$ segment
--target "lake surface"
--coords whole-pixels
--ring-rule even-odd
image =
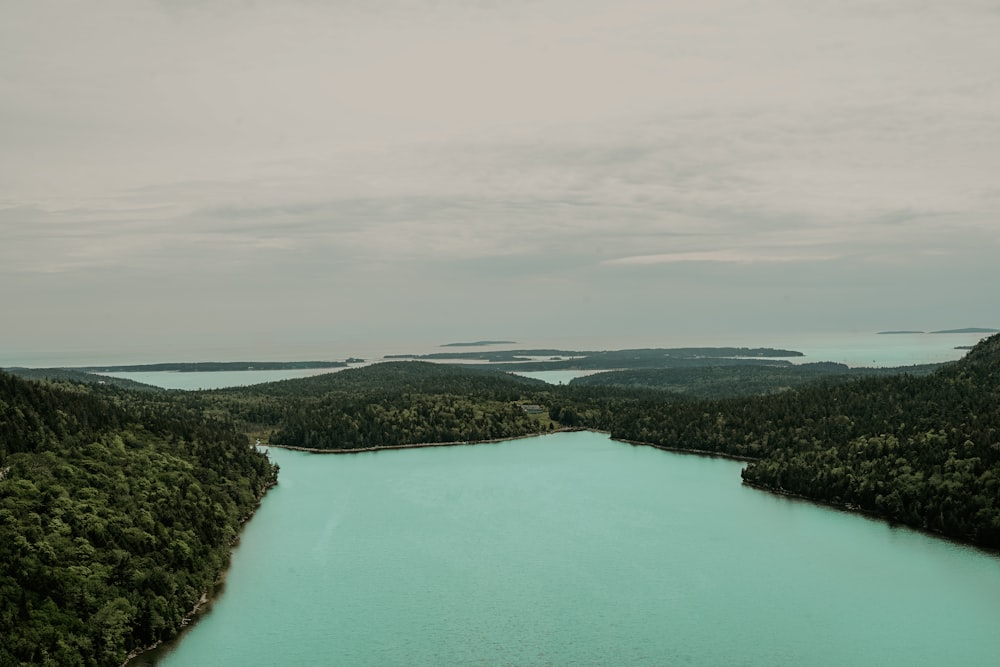
[[[865,518],[753,490],[740,484],[740,463],[629,446],[595,433],[578,431],[488,445],[390,451],[341,456],[270,450],[281,467],[280,481],[245,528],[223,591],[211,610],[172,648],[133,662],[161,667],[234,665],[995,665],[1000,649],[1000,559],[969,548]]]

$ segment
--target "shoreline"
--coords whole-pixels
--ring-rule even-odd
[[[994,549],[981,545],[970,539],[947,534],[940,531],[908,524],[891,518],[887,516],[852,503],[841,503],[814,498],[797,493],[750,482],[744,479],[741,484],[752,489],[793,500],[810,503],[834,510],[854,515],[858,515],[884,524],[891,528],[903,528],[927,536],[947,541],[958,546],[974,549],[990,556],[1000,556],[1000,548]]]
[[[565,427],[563,428],[508,437],[479,440],[413,443],[394,445],[381,445],[368,447],[347,449],[333,449],[311,448],[301,446],[261,443],[265,447],[271,447],[314,454],[330,454],[339,455],[398,450],[486,444],[497,444],[510,441],[538,437],[557,433],[586,431],[603,432],[596,429],[589,429],[581,427]]]
[[[704,457],[713,458],[718,458],[746,463],[759,461],[759,458],[729,454],[708,450],[679,448],[642,441],[638,441],[621,438],[617,438],[611,437],[613,441],[621,442],[635,446],[644,446],[668,452],[684,454],[692,454]]]
[[[250,513],[239,521],[237,533],[231,541],[225,565],[207,590],[202,591],[201,595],[196,603],[181,619],[180,628],[176,634],[166,639],[162,639],[150,645],[135,648],[127,654],[120,667],[126,667],[138,658],[161,647],[178,641],[197,619],[201,615],[207,612],[221,591],[221,586],[225,580],[231,565],[233,549],[239,544],[243,528],[256,514],[269,490],[278,484],[278,479],[274,480],[265,485]]]
[[[559,433],[586,431],[605,434],[613,441],[636,446],[643,446],[674,453],[695,455],[713,458],[719,458],[747,463],[759,460],[759,458],[734,455],[707,450],[678,448],[646,442],[613,437],[610,431],[600,429],[583,427],[563,427],[554,430],[501,438],[480,440],[414,443],[394,445],[384,445],[351,449],[325,449],[288,445],[261,443],[261,446],[271,447],[314,454],[331,454],[338,455],[385,451],[486,444],[497,444],[510,441],[544,436]]]
[[[759,461],[759,457],[740,456],[707,450],[681,448],[641,441],[613,437],[610,432],[601,429],[581,427],[565,427],[555,430],[504,438],[474,441],[461,441],[430,443],[415,443],[399,445],[389,445],[347,450],[332,450],[283,445],[263,445],[265,446],[317,454],[349,454],[397,450],[484,444],[494,444],[564,432],[577,432],[586,431],[608,435],[611,441],[636,446],[648,447],[667,452],[748,463]],[[752,483],[741,478],[741,484],[755,490],[787,498],[811,503],[839,511],[858,515],[881,522],[891,527],[901,527],[967,547],[973,548],[994,556],[1000,554],[1000,549],[994,550],[984,547],[969,539],[945,534],[941,532],[904,523],[852,503],[837,503]]]

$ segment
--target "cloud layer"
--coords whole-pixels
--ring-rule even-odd
[[[47,347],[67,346],[64,321],[96,312],[112,324],[75,326],[74,336],[116,344],[117,337],[169,341],[181,319],[222,340],[258,325],[250,310],[302,323],[317,340],[389,331],[456,338],[448,332],[515,335],[534,326],[551,336],[585,327],[615,330],[600,310],[652,332],[669,331],[680,314],[693,332],[713,327],[722,311],[756,331],[800,327],[922,328],[980,323],[999,305],[989,286],[1000,231],[1000,68],[1000,14],[991,2],[922,3],[902,0],[797,3],[791,0],[680,2],[569,0],[530,2],[252,2],[248,0],[61,2],[43,0],[0,8],[0,296],[13,325],[4,334],[8,348],[36,345],[42,327]],[[798,304],[755,320],[751,301],[787,303],[792,293]],[[158,313],[166,323],[155,328],[121,312]],[[278,342],[284,327],[273,322],[262,327]]]

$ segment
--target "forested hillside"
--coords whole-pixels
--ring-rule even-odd
[[[533,397],[550,386],[542,382],[494,371],[483,371],[425,362],[408,361],[387,363],[325,375],[241,388],[191,394],[185,398],[190,406],[209,414],[218,413],[233,416],[247,433],[266,437],[270,444],[336,450],[419,443],[488,440],[536,433],[548,428],[548,420],[529,415],[517,402]]]
[[[804,387],[823,381],[830,383],[866,377],[907,374],[912,375],[927,375],[939,368],[941,364],[933,364],[894,368],[852,368],[840,363],[820,362],[797,365],[772,366],[762,365],[727,365],[687,368],[667,368],[608,371],[580,377],[571,381],[572,386],[605,386],[656,389],[673,392],[696,398],[724,398],[778,393]]]
[[[36,383],[0,373],[0,665],[119,665],[131,650],[174,636],[197,601],[220,575],[241,522],[250,515],[267,486],[275,480],[276,469],[227,423],[205,419],[195,413],[167,403],[149,404],[144,393],[130,393],[111,387],[100,390],[85,385]]]
[[[901,375],[816,385],[775,395],[714,401],[618,401],[595,411],[593,398],[575,403],[585,425],[609,430],[614,437],[675,448],[701,450],[756,459],[742,475],[748,483],[817,500],[862,509],[895,521],[996,548],[1000,541],[1000,337],[995,336],[977,345],[964,359],[925,376]]]

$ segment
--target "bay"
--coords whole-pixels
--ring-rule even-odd
[[[391,451],[336,456],[270,449],[281,468],[280,481],[245,528],[222,593],[211,609],[176,645],[138,659],[136,665],[514,665],[887,665],[993,665],[1000,650],[1000,560],[984,552],[862,517],[742,487],[738,462],[671,453],[614,442],[602,434],[578,431],[487,445]]]

